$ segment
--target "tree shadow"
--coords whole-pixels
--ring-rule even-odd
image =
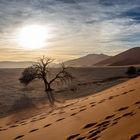
[[[30,99],[27,95],[23,95],[23,96],[16,100],[12,106],[10,110],[11,111],[17,111],[15,112],[20,111],[21,111],[28,108],[32,108],[35,107],[35,106],[32,101],[32,99]]]
[[[26,95],[24,93],[24,95],[15,101],[11,107],[9,111],[12,113],[10,114],[13,114],[10,119],[10,122],[16,122],[22,120],[26,118],[28,118],[34,115],[37,109],[31,98],[30,98]]]

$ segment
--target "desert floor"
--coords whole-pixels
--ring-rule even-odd
[[[95,139],[104,140],[140,140],[140,120],[139,122],[140,114],[140,77],[137,77],[125,82],[105,90],[97,94],[90,95],[86,97],[83,97],[69,100],[64,103],[53,108],[49,108],[45,111],[28,119],[21,120],[23,121],[18,120],[21,116],[26,115],[27,112],[23,112],[20,114],[16,113],[7,117],[0,119],[0,139],[3,140],[17,140],[15,139],[24,140],[68,140],[77,140],[88,139],[97,140]]]
[[[40,81],[35,81],[29,85],[30,86],[23,88],[25,87],[21,84],[20,84],[18,79],[19,79],[23,69],[0,69],[0,117],[5,117],[14,112],[23,111],[27,108],[33,108],[31,113],[32,117],[33,115],[37,114],[38,109],[39,108],[35,109],[36,106],[46,105],[47,103],[47,96],[45,92],[44,91],[44,86],[42,82]],[[79,98],[84,97],[88,95],[94,94],[104,90],[115,85],[125,81],[129,79],[123,78],[117,79],[113,77],[125,76],[125,74],[127,67],[106,67],[100,68],[96,67],[98,68],[70,68],[69,70],[73,75],[76,79],[66,85],[63,85],[59,83],[55,85],[54,84],[55,89],[54,94],[57,99],[63,102],[67,100]],[[52,70],[52,73],[55,73],[55,70]]]

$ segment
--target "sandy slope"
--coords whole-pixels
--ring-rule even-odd
[[[129,81],[116,86],[102,92],[98,94],[82,98],[71,100],[66,103],[59,109],[55,110],[48,115],[44,112],[44,113],[26,120],[10,125],[6,123],[14,116],[18,118],[15,114],[6,118],[0,120],[1,127],[0,128],[0,140],[12,140],[17,139],[22,140],[56,140],[75,139],[80,140],[85,139],[116,140],[127,140],[132,139],[130,140],[140,139],[140,120],[139,122],[140,114],[140,77],[138,77]]]
[[[76,67],[83,67],[84,66],[85,67],[92,66],[97,63],[101,61],[105,60],[111,57],[112,56],[108,56],[103,54],[88,54],[88,55],[75,59],[66,61],[63,63],[67,66]]]
[[[97,66],[118,66],[133,65],[139,65],[140,63],[140,54],[139,56],[140,52],[140,47],[134,47],[136,48],[132,48],[119,54],[105,60],[98,62],[100,63],[94,64]]]

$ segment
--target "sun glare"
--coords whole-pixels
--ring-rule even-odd
[[[47,31],[46,27],[39,25],[28,25],[30,26],[26,26],[21,29],[18,36],[18,41],[19,45],[23,47],[25,49],[33,50],[34,49],[38,49],[44,47],[47,39],[48,37],[48,29]]]

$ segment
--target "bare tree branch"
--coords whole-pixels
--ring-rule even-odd
[[[58,72],[54,78],[48,83],[51,84],[55,81],[58,80],[60,80],[61,82],[65,82],[66,84],[66,81],[74,79],[74,78],[70,73],[66,71],[66,68],[64,64],[63,63],[61,64],[62,68],[61,67],[62,70]]]
[[[49,68],[49,64],[53,62],[55,60],[44,56],[42,58],[38,58],[40,59],[30,67],[26,68],[23,72],[21,78],[19,79],[22,84],[27,85],[31,82],[36,79],[42,79],[44,83],[45,87],[45,90],[48,95],[48,97],[51,103],[54,99],[53,95],[50,94],[50,93],[52,90],[52,83],[56,82],[58,81],[62,83],[66,83],[68,81],[73,79],[74,78],[67,70],[67,69],[63,63],[62,62],[61,67],[60,71],[59,71],[55,74],[54,78],[52,78],[49,82],[48,78],[51,74],[52,69]]]

